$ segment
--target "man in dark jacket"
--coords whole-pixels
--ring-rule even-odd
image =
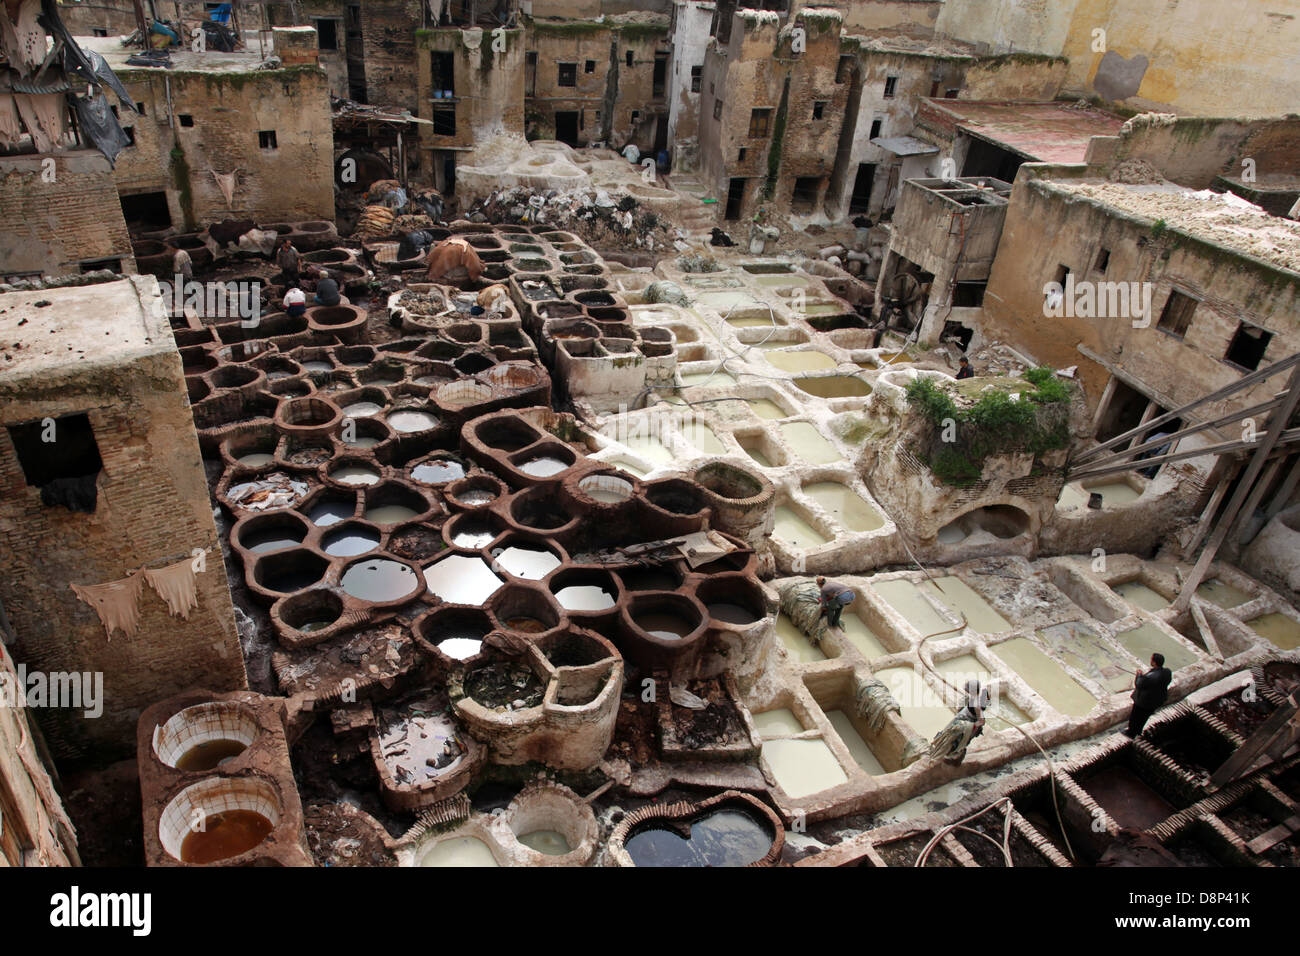
[[[1140,668],[1136,670],[1135,688],[1132,695],[1133,705],[1127,729],[1123,732],[1132,739],[1141,734],[1146,723],[1156,710],[1165,703],[1172,678],[1171,670],[1164,666],[1164,656],[1155,652],[1150,659],[1151,669],[1144,673]]]
[[[316,304],[326,306],[338,306],[341,301],[338,284],[326,270],[321,270],[321,277],[317,283],[314,298]]]

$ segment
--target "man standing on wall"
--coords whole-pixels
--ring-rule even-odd
[[[300,278],[301,255],[291,242],[288,237],[284,237],[277,252],[277,264],[282,272],[282,280],[287,287],[297,286]]]
[[[1146,723],[1156,710],[1165,703],[1169,686],[1172,680],[1172,671],[1164,666],[1164,656],[1155,652],[1150,659],[1151,669],[1144,673],[1140,668],[1136,670],[1135,688],[1132,695],[1133,705],[1128,725],[1124,733],[1131,738],[1135,738],[1141,734]]]
[[[823,576],[818,576],[816,582],[820,589],[820,597],[821,615],[825,617],[829,626],[837,628],[841,626],[840,621],[843,608],[853,601],[854,595],[851,589],[836,581],[829,581]]]

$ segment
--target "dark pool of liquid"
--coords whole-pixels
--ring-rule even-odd
[[[731,624],[744,625],[750,624],[759,620],[759,616],[743,606],[724,602],[715,602],[707,605],[709,616],[715,620]]]
[[[679,640],[694,630],[694,626],[686,619],[676,614],[663,612],[655,612],[636,615],[634,619],[636,624],[652,636],[665,640]]]
[[[277,529],[258,533],[249,534],[241,539],[241,543],[252,552],[261,553],[293,547],[301,543],[302,537],[292,534],[281,529]]]
[[[675,590],[678,584],[678,579],[671,573],[657,568],[639,568],[620,571],[619,576],[628,590],[636,591],[659,590]]]
[[[230,858],[248,851],[260,844],[270,833],[274,827],[270,820],[257,812],[246,810],[231,810],[205,816],[203,831],[191,831],[184,839],[181,849],[181,860],[186,863],[203,864]]]
[[[465,468],[458,462],[446,460],[436,460],[423,463],[413,468],[411,473],[413,478],[418,481],[429,484],[438,484],[452,481],[465,476]]]
[[[224,761],[236,757],[246,749],[247,745],[240,741],[231,739],[217,739],[203,742],[186,751],[176,762],[176,768],[183,771],[206,771],[214,769]]]
[[[772,846],[772,838],[767,828],[749,814],[741,811],[724,809],[715,812],[691,824],[688,838],[684,838],[673,830],[653,826],[635,834],[624,845],[636,866],[643,867],[741,867],[760,860]]]
[[[292,593],[309,587],[317,582],[323,576],[324,568],[314,568],[312,569],[288,569],[267,577],[261,582],[266,589],[285,594]]]
[[[1111,817],[1122,827],[1145,829],[1161,822],[1176,812],[1177,808],[1125,767],[1111,764],[1081,782],[1084,788]]]

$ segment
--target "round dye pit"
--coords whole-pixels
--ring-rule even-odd
[[[185,772],[203,772],[212,770],[242,754],[259,734],[258,725],[248,709],[235,702],[217,701],[195,705],[181,710],[154,731],[154,752],[163,763]]]
[[[474,520],[467,521],[463,519],[458,522],[452,535],[452,544],[458,547],[470,549],[477,549],[485,546],[495,539],[500,532],[496,527],[486,522]]]
[[[615,606],[614,595],[606,589],[593,585],[571,585],[556,592],[556,599],[564,610],[579,612],[590,612],[606,610]]]
[[[361,525],[349,524],[329,533],[322,538],[321,548],[328,554],[335,557],[355,556],[369,552],[378,546],[380,539],[378,531]]]
[[[449,637],[442,640],[436,645],[441,652],[453,660],[464,660],[470,658],[479,653],[482,646],[482,641],[476,638],[462,637]]]
[[[540,580],[561,564],[560,558],[546,549],[512,546],[501,550],[494,555],[496,567],[515,577],[528,580]]]
[[[465,467],[457,461],[442,459],[435,459],[420,463],[412,468],[411,477],[415,480],[425,484],[433,485],[440,484],[456,480],[465,476]]]
[[[319,527],[326,527],[352,517],[356,509],[354,502],[337,499],[322,499],[313,504],[307,511],[307,516],[312,523]]]
[[[550,456],[540,456],[529,460],[519,465],[520,471],[532,477],[550,477],[566,470],[570,464],[561,459]]]
[[[438,419],[433,415],[427,412],[411,409],[406,409],[393,412],[386,416],[387,423],[396,431],[402,433],[409,433],[423,431],[437,427]]]
[[[495,867],[499,865],[487,844],[475,837],[457,837],[440,841],[423,854],[418,864],[422,867]]]
[[[329,472],[329,477],[335,481],[343,484],[359,486],[375,484],[380,480],[380,474],[372,468],[360,465],[345,465]]]
[[[408,566],[392,560],[378,559],[360,562],[349,567],[340,580],[344,592],[355,598],[372,603],[383,603],[398,600],[411,595],[417,590],[419,583],[418,575]]]
[[[259,531],[253,531],[240,536],[240,544],[251,552],[258,553],[266,553],[296,546],[301,543],[305,535],[301,530],[286,526]]]
[[[368,508],[364,513],[365,520],[378,524],[395,524],[413,519],[419,512],[407,506],[393,504],[395,505],[381,505]]]
[[[545,855],[554,856],[562,856],[572,851],[567,839],[562,833],[554,830],[543,830],[539,829],[516,837],[521,844]]]
[[[183,790],[164,807],[159,826],[159,838],[164,850],[175,859],[186,864],[202,865],[236,857],[259,846],[279,823],[282,805],[278,795],[270,784],[260,779],[243,777],[228,778],[212,777],[201,781]],[[202,821],[202,829],[195,829],[194,821]]]
[[[654,611],[634,615],[633,619],[637,626],[652,636],[664,640],[676,641],[682,639],[693,631],[696,625],[683,616],[672,612]]]
[[[676,827],[649,825],[633,834],[624,844],[627,852],[637,867],[744,867],[763,859],[772,847],[773,839],[769,829],[749,814],[739,810],[719,809],[697,821],[691,822],[686,836],[681,835]]]

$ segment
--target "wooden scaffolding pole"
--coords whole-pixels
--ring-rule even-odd
[[[1300,366],[1295,363],[1300,360],[1299,354],[1286,360],[1293,366],[1284,400],[1271,417],[1268,429],[1251,459],[1219,523],[1188,578],[1183,583],[1182,590],[1173,605],[1178,614],[1186,611],[1192,597],[1221,546],[1235,523],[1242,506],[1253,493],[1255,484],[1272,452],[1285,431],[1300,401]]]

